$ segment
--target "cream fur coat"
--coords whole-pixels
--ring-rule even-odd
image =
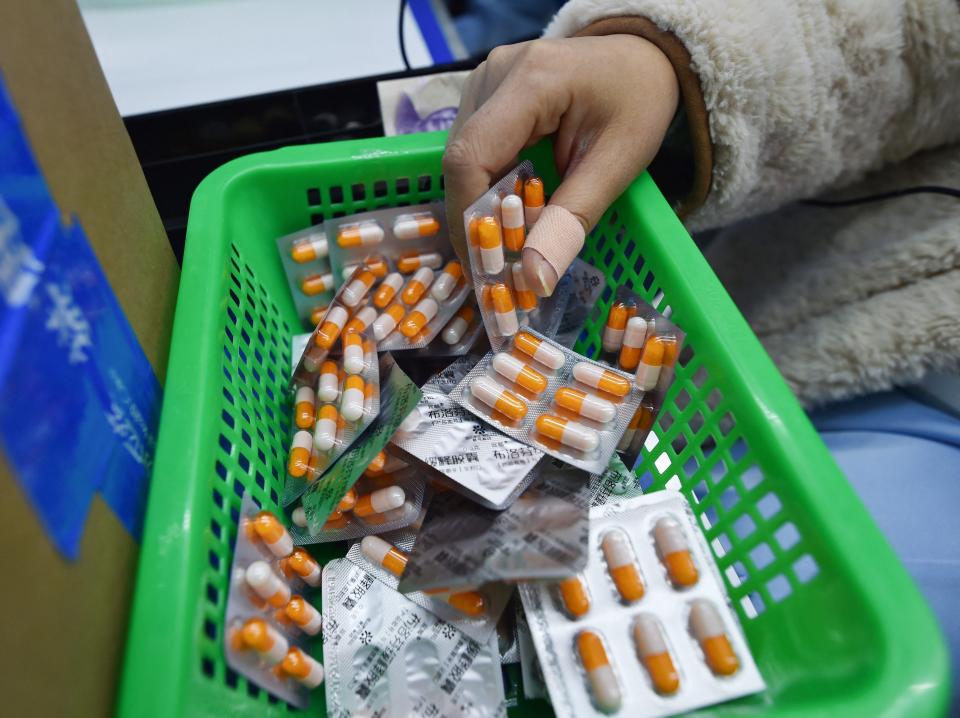
[[[674,35],[686,48],[706,106],[713,157],[709,195],[686,220],[691,230],[724,227],[706,251],[709,260],[793,389],[805,404],[812,405],[915,381],[931,370],[960,371],[960,200],[939,195],[916,195],[844,209],[826,209],[795,203],[803,198],[841,199],[910,186],[936,184],[960,188],[960,2],[950,0],[570,0],[547,29],[547,36],[568,36],[606,18],[641,16]]]

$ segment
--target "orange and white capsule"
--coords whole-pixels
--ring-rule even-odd
[[[301,528],[306,528],[308,525],[304,507],[302,505],[295,507],[291,513],[291,520],[293,524]]]
[[[323,666],[316,660],[295,646],[289,648],[280,666],[280,673],[293,678],[309,689],[315,689],[323,683],[324,677]]]
[[[297,389],[295,400],[295,422],[297,427],[301,429],[308,429],[312,427],[315,419],[315,393],[310,387],[302,386]]]
[[[405,503],[406,496],[402,486],[389,486],[358,497],[353,510],[354,515],[362,518],[375,514],[381,514],[400,507]]]
[[[401,214],[394,220],[393,233],[399,240],[410,240],[422,237],[428,237],[436,235],[440,230],[440,225],[437,219],[429,212],[424,212],[413,214]]]
[[[332,404],[324,404],[320,410],[317,422],[314,430],[313,443],[314,447],[319,451],[326,452],[332,449],[336,442],[336,438],[339,419],[339,415],[336,407]]]
[[[252,520],[252,527],[257,535],[274,555],[281,558],[289,555],[293,549],[293,541],[285,527],[275,515],[268,511],[260,511]]]
[[[610,401],[571,387],[561,387],[555,391],[554,400],[557,405],[581,416],[604,424],[613,420],[616,416],[616,408]]]
[[[538,300],[536,294],[530,290],[522,270],[521,262],[514,262],[511,266],[514,290],[517,299],[517,303],[521,310],[526,311],[530,311],[536,308]]]
[[[296,547],[286,560],[286,568],[293,573],[300,577],[304,582],[313,587],[319,587],[321,579],[321,572],[320,565],[306,550],[301,547]]]
[[[571,421],[561,417],[549,414],[544,414],[537,418],[535,425],[538,433],[545,437],[559,442],[564,445],[589,454],[593,452],[598,448],[600,439],[599,434],[593,429],[577,422]]]
[[[315,343],[322,348],[328,350],[332,348],[340,333],[347,321],[349,316],[347,310],[339,306],[333,306],[329,311],[315,336]]]
[[[481,376],[474,379],[470,386],[471,394],[480,402],[506,416],[509,420],[517,422],[522,420],[526,416],[528,409],[527,405],[519,396],[504,388],[488,377]]]
[[[496,283],[491,288],[491,298],[493,305],[495,318],[498,330],[502,336],[507,337],[514,335],[520,329],[511,291],[504,283]]]
[[[318,610],[301,596],[293,595],[287,604],[284,609],[286,616],[303,631],[309,635],[317,635],[321,629],[322,623],[322,617]],[[319,577],[318,582],[310,585],[319,585]]]
[[[352,510],[356,503],[357,496],[356,492],[353,488],[349,488],[338,503],[337,510],[344,512],[348,512]]]
[[[618,362],[621,369],[628,371],[632,371],[636,369],[644,349],[644,341],[646,337],[648,327],[647,322],[643,317],[635,316],[628,320],[623,336]]]
[[[375,536],[365,536],[361,541],[360,545],[361,551],[365,557],[373,563],[383,568],[395,576],[400,577],[403,573],[408,560],[407,554],[379,537]]]
[[[373,333],[376,340],[381,341],[390,334],[394,330],[405,315],[406,311],[404,307],[401,303],[397,302],[388,307],[373,323]]]
[[[291,247],[290,251],[292,260],[297,263],[306,263],[328,256],[328,244],[324,233],[316,233],[296,241]]]
[[[598,389],[614,396],[621,397],[626,396],[630,389],[630,385],[627,379],[613,372],[591,363],[582,361],[575,364],[572,371],[574,378],[585,385]]]
[[[491,364],[493,368],[498,374],[537,395],[544,391],[547,386],[547,380],[545,376],[522,361],[507,353],[500,352],[494,355]]]
[[[289,455],[287,469],[289,474],[295,478],[303,477],[306,473],[310,457],[310,449],[311,443],[309,431],[297,431],[293,438]]]
[[[419,302],[400,323],[399,330],[403,335],[409,339],[413,339],[437,314],[439,310],[438,302],[431,297],[426,297]]]
[[[537,177],[532,177],[524,182],[524,212],[526,225],[531,226],[535,224],[543,210],[545,203],[544,186],[542,180]]]
[[[397,258],[397,270],[403,274],[410,274],[424,267],[432,269],[439,269],[443,263],[443,257],[439,252],[421,253],[415,251],[403,253]]]
[[[736,673],[739,668],[739,662],[728,637],[722,619],[713,604],[705,599],[697,599],[692,602],[689,621],[691,633],[698,642],[703,652],[705,661],[712,672],[717,675],[728,676]]]
[[[301,290],[304,295],[311,296],[319,295],[334,288],[333,275],[329,274],[314,274],[304,278],[301,282]]]
[[[500,227],[499,223],[495,217],[489,216],[481,219],[478,226],[478,236],[481,265],[484,271],[489,274],[498,274],[504,269],[504,255]]]
[[[375,275],[369,269],[362,269],[351,279],[343,289],[340,296],[345,305],[352,308],[358,305],[363,299],[376,281]]]
[[[373,305],[379,309],[383,309],[389,305],[403,285],[403,275],[397,272],[393,272],[386,276],[381,283],[374,294],[373,299]]]
[[[240,650],[253,650],[270,666],[281,662],[287,653],[288,647],[287,639],[276,629],[261,618],[252,618],[245,621],[242,626],[234,635],[234,647]]]
[[[613,529],[605,533],[601,540],[601,546],[609,575],[623,600],[632,603],[642,598],[644,594],[644,588],[636,558],[627,536],[621,529]]]
[[[375,416],[378,412],[378,407],[375,407],[375,402],[379,401],[379,390],[377,386],[374,382],[365,383],[364,390],[364,414],[371,417]],[[376,355],[372,353],[367,353],[367,359],[366,360],[369,366],[376,361]]]
[[[310,314],[310,323],[314,326],[318,325],[322,320],[330,305],[321,305],[313,308]]]
[[[627,305],[622,302],[616,302],[611,307],[609,311],[602,335],[602,347],[604,352],[612,353],[620,350],[629,317],[629,311]]]
[[[659,622],[655,617],[641,613],[633,623],[633,634],[635,646],[637,653],[649,676],[656,692],[662,695],[670,695],[676,693],[680,686],[680,681],[678,672],[672,658]]]
[[[655,388],[659,379],[665,355],[666,343],[661,337],[651,336],[644,346],[642,356],[636,369],[636,385],[644,391],[649,391]]]
[[[374,457],[364,471],[364,475],[368,477],[376,477],[383,474],[387,458],[386,454],[382,449]]]
[[[430,288],[431,295],[439,302],[445,301],[453,292],[463,275],[462,266],[459,261],[449,261],[442,272],[434,281]]]
[[[362,417],[364,408],[364,389],[365,387],[363,378],[355,374],[347,377],[344,383],[344,390],[341,400],[340,413],[344,420],[350,422],[354,422],[358,420]]]
[[[518,252],[523,248],[525,241],[525,223],[523,202],[519,196],[512,194],[503,198],[501,205],[501,216],[503,231],[503,240],[507,251]]]
[[[671,517],[663,517],[657,521],[654,527],[654,538],[657,551],[672,583],[677,588],[686,588],[698,583],[698,571],[695,564],[683,529],[678,521]]]
[[[442,331],[441,338],[443,342],[451,346],[455,345],[461,341],[474,318],[475,314],[474,309],[468,305],[460,308],[453,318]]]
[[[445,598],[446,602],[454,608],[464,614],[471,617],[479,617],[486,611],[486,603],[482,594],[476,591],[462,591],[448,594]]]
[[[344,334],[351,333],[361,333],[377,318],[377,311],[371,306],[366,306],[359,310],[349,322],[345,326],[343,330]]]
[[[580,575],[561,580],[558,584],[558,589],[564,608],[570,617],[576,619],[588,613],[591,605],[585,582]]]
[[[373,246],[382,242],[384,235],[384,230],[374,219],[356,224],[344,226],[339,229],[337,237],[337,242],[340,247],[345,248]]]
[[[603,640],[597,632],[586,630],[577,634],[576,641],[577,651],[586,674],[594,702],[601,711],[609,713],[616,712],[622,706],[622,692],[604,645]]]
[[[256,594],[270,605],[276,608],[283,608],[290,599],[291,594],[290,589],[284,581],[276,574],[265,561],[255,561],[246,568],[244,575],[247,584]]]
[[[363,341],[361,335],[354,333],[345,333],[343,336],[343,367],[346,373],[350,375],[359,374],[364,370],[365,364],[365,360],[363,348]]]
[[[344,528],[350,524],[350,519],[342,511],[335,509],[327,518],[321,529],[326,531],[337,530]]]
[[[401,293],[401,300],[409,306],[417,303],[423,296],[427,289],[433,281],[434,275],[433,270],[427,267],[423,267],[418,269],[411,279],[407,283]]]
[[[330,402],[335,401],[339,393],[338,365],[333,361],[327,359],[321,366],[318,384],[317,397],[321,402]]]
[[[561,350],[527,332],[519,332],[514,341],[514,348],[550,369],[555,371],[562,367],[564,362],[564,355]]]
[[[651,404],[642,403],[637,410],[629,422],[628,427],[621,438],[617,448],[620,451],[626,451],[631,445],[638,432],[645,432],[649,430],[653,423],[655,417],[654,408]]]

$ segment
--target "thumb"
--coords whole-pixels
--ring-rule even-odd
[[[590,149],[579,162],[572,163],[563,181],[531,230],[522,253],[522,270],[528,285],[541,297],[551,296],[557,284],[583,246],[586,232],[592,228],[606,209],[623,191],[636,174],[637,168],[622,156],[618,157],[616,151],[608,152],[598,145]]]

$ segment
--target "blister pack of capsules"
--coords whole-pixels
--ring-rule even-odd
[[[302,515],[295,524],[293,531],[298,543],[321,543],[390,530],[408,524],[416,517],[424,498],[424,480],[411,471],[395,476],[396,471],[381,477],[370,467],[381,460],[386,443],[423,395],[419,389],[396,364],[392,356],[387,353],[379,355],[379,374],[381,381],[378,412],[362,435],[349,447],[319,479],[310,483],[301,499]],[[368,479],[355,488],[357,482],[366,471]],[[351,503],[349,511],[343,509]]]
[[[521,583],[521,598],[556,715],[580,718],[585,715],[660,716],[673,715],[760,691],[765,687],[728,599],[710,551],[682,494],[663,490],[614,507],[600,507],[591,512],[590,559],[583,573],[561,582]]]
[[[535,470],[537,478],[508,509],[501,511],[479,508],[469,499],[451,492],[437,493],[417,537],[399,587],[403,593],[416,590],[469,587],[502,580],[566,577],[579,571],[586,565],[589,523],[589,503],[593,482],[599,478],[546,457]]]
[[[338,358],[326,351],[316,373],[305,371],[309,352],[321,348],[316,343],[318,333],[314,333],[294,375],[293,383],[295,387],[292,430],[283,499],[285,507],[296,500],[309,486],[320,478],[351,445],[380,412],[380,374],[378,357],[374,343],[365,332],[347,328],[339,335],[342,351]],[[340,306],[335,302],[328,311],[335,311]]]
[[[540,298],[528,284],[521,269],[521,253],[525,243],[527,230],[535,224],[545,203],[543,181],[535,175],[532,163],[525,159],[467,208],[463,217],[474,287],[484,324],[492,347],[497,350],[524,326],[551,336],[559,326],[569,293],[569,284],[563,289],[560,282],[550,297]]]
[[[651,427],[662,406],[664,396],[672,381],[675,367],[685,335],[673,322],[628,288],[623,285],[617,289],[606,319],[601,338],[604,359],[624,371],[634,372],[637,385],[645,392],[644,401],[633,417],[617,448],[631,466],[638,457]]]
[[[308,705],[310,692],[322,683],[324,676],[323,666],[312,654],[314,637],[321,632],[321,615],[314,603],[320,599],[321,571],[319,564],[305,549],[296,547],[279,516],[269,511],[261,510],[248,491],[242,499],[238,534],[234,549],[225,619],[224,651],[227,663],[231,668],[279,698],[302,710]]]
[[[276,240],[279,255],[297,313],[305,327],[313,328],[332,299],[336,286],[328,255],[328,245],[326,235],[322,227],[312,227],[281,237]]]
[[[501,718],[506,716],[505,696],[495,631],[478,642],[393,589],[353,562],[341,559],[326,564],[323,574],[324,657],[328,673],[326,688],[327,716],[433,716],[437,718]]]
[[[629,375],[582,356],[531,330],[522,330],[499,348],[482,358],[450,393],[450,398],[508,435],[588,472],[599,474],[605,470],[642,398],[642,392]]]
[[[496,431],[452,400],[446,393],[469,371],[474,359],[462,358],[422,386],[423,397],[414,410],[400,426],[391,440],[392,450],[406,461],[421,462],[435,472],[450,488],[491,509],[502,509],[511,504],[534,478],[533,469],[543,456],[543,452]]]
[[[462,267],[449,242],[443,205],[437,202],[411,207],[387,208],[330,220],[324,226],[330,241],[330,255],[333,274],[345,276],[344,302],[371,326],[380,351],[395,351],[425,347],[448,325],[471,291],[464,278]]]
[[[465,355],[472,351],[479,342],[480,337],[483,333],[483,324],[476,303],[475,297],[470,295],[442,329],[438,338],[425,347],[414,351],[415,354],[430,358],[447,357],[457,357]]]
[[[462,587],[450,588],[443,586],[426,591],[413,591],[403,593],[407,598],[448,622],[466,635],[482,643],[495,631],[495,627],[514,591],[513,586],[495,582],[473,587]],[[416,540],[420,525],[426,512],[422,512],[416,523],[408,527],[384,534],[367,536],[351,545],[346,557],[374,575],[392,589],[398,589],[399,580],[409,563],[410,552]]]

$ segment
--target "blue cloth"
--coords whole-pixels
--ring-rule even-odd
[[[837,404],[813,413],[811,417],[827,446],[926,598],[940,623],[950,650],[953,666],[953,715],[960,715],[960,561],[960,522],[956,519],[960,504],[960,419],[924,404],[901,392],[888,392]]]

